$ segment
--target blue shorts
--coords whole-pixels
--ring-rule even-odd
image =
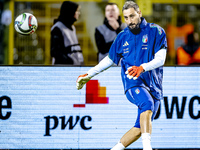
[[[130,89],[126,92],[126,96],[129,101],[134,104],[138,107],[138,114],[134,127],[140,128],[140,115],[141,113],[146,111],[147,110],[151,110],[153,112],[152,119],[153,121],[153,117],[154,118],[156,114],[160,104],[160,100],[158,100],[153,97],[152,96],[149,92],[148,90],[143,87],[134,87]]]

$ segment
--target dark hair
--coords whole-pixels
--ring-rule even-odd
[[[187,45],[194,45],[194,43],[198,43],[198,40],[195,35],[197,33],[193,32],[191,34],[190,32],[187,36]]]
[[[67,15],[68,16],[73,17],[79,5],[77,3],[70,1],[64,1],[61,6],[60,13],[60,15],[65,17],[65,19]]]
[[[116,5],[118,8],[118,5],[116,3],[110,2],[106,4],[104,8],[104,12],[106,8],[106,7],[110,5],[113,6],[111,5]]]
[[[106,4],[106,6],[110,5],[114,5],[119,6],[115,3],[110,2]]]
[[[134,8],[134,10],[138,12],[139,11],[139,7],[135,2],[131,1],[126,1],[122,9],[122,11],[123,11],[130,8]]]
[[[71,26],[76,20],[76,18],[74,18],[74,15],[76,11],[79,6],[77,3],[69,1],[64,1],[61,6],[60,13],[59,17],[57,17],[59,18],[54,20],[54,24],[58,21],[60,21],[66,25],[64,26],[66,26],[71,29],[72,29]]]

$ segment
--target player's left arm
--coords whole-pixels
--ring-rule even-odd
[[[167,51],[164,47],[163,49],[159,50],[155,55],[154,59],[147,63],[144,63],[140,65],[143,67],[144,71],[149,71],[157,68],[164,65],[166,59],[166,55]]]
[[[164,65],[166,59],[167,47],[167,42],[166,35],[164,29],[157,25],[154,25],[158,28],[153,28],[157,30],[155,37],[156,35],[156,41],[154,47],[154,59],[147,63],[141,64],[142,68],[143,66],[144,71],[149,71],[157,68]]]
[[[126,72],[128,78],[131,79],[133,78],[134,80],[138,78],[140,75],[142,73],[146,71],[149,71],[157,68],[164,65],[166,58],[166,52],[167,50],[163,48],[164,49],[159,50],[155,55],[154,59],[147,63],[144,63],[139,66],[140,67],[135,66],[129,67],[127,71]]]

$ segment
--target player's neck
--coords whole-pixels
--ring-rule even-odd
[[[134,29],[129,28],[130,31],[134,34],[139,34],[141,30],[140,28]]]

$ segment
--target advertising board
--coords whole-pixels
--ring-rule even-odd
[[[76,90],[76,80],[79,75],[86,73],[90,67],[38,67],[0,66],[0,120],[1,124],[0,133],[0,149],[110,149],[118,142],[125,132],[129,130],[134,124],[137,114],[137,110],[136,106],[129,102],[126,98],[121,80],[119,67],[113,67],[102,73],[96,76],[81,90]],[[164,96],[155,120],[153,121],[152,140],[152,148],[200,148],[200,77],[200,67],[164,67],[164,73],[163,86]],[[128,147],[132,149],[137,148],[142,148],[142,143],[140,139]]]

